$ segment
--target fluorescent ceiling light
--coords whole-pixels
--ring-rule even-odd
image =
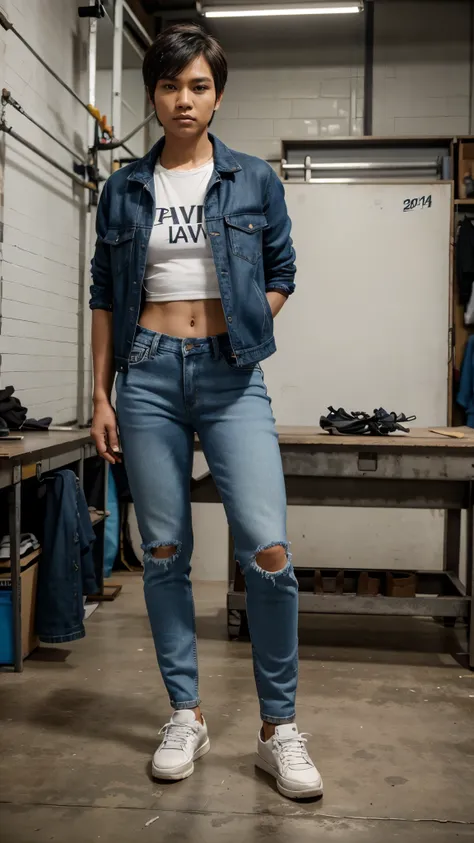
[[[202,13],[205,17],[218,19],[232,18],[275,17],[306,16],[311,15],[358,14],[363,8],[363,2],[332,2],[328,0],[328,2],[318,4],[293,6],[263,6],[256,8],[239,6],[231,7],[206,7],[202,9]]]

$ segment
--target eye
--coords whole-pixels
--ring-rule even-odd
[[[209,88],[207,85],[197,85],[195,89],[198,93],[202,93],[210,89]]]
[[[171,83],[166,83],[162,85],[162,88],[165,90],[175,90],[176,88],[176,86]]]

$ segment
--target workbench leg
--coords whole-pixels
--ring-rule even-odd
[[[233,584],[235,577],[236,566],[235,557],[234,544],[232,534],[229,527],[228,529],[228,582],[229,588]]]
[[[21,619],[21,571],[20,552],[21,530],[21,466],[16,466],[13,471],[14,481],[9,490],[9,522],[11,565],[12,599],[12,611],[14,654],[14,672],[22,672],[23,666],[22,634]]]
[[[78,477],[80,488],[83,489],[84,485],[84,446],[81,449],[81,456],[78,462]]]
[[[474,493],[472,482],[470,486],[469,503],[467,511],[466,536],[466,594],[470,597],[469,616],[468,621],[467,636],[468,656],[470,669],[474,669],[474,603],[473,596],[474,552],[473,542],[474,540]]]
[[[449,572],[459,577],[460,554],[461,544],[461,510],[448,509],[445,514],[444,551],[444,570]]]

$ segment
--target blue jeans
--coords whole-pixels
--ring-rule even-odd
[[[291,562],[286,535],[286,496],[278,441],[270,401],[259,364],[240,369],[233,365],[232,352],[227,335],[202,339],[177,339],[139,327],[131,355],[129,372],[117,376],[117,413],[126,468],[143,543],[145,598],[161,673],[174,709],[188,709],[199,705],[195,618],[190,576],[193,545],[190,493],[195,431],[200,442],[225,508],[234,541],[235,554],[245,579],[247,612],[253,652],[254,669],[262,720],[276,724],[294,721],[297,678],[297,614],[298,586]],[[274,574],[260,568],[256,556],[266,548],[283,545],[288,557],[286,566]],[[172,555],[162,560],[153,556],[154,548],[172,547]]]

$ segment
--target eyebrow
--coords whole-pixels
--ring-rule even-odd
[[[204,82],[211,83],[213,80],[209,77],[200,77],[190,80],[191,84],[196,84]],[[165,77],[160,80],[161,81],[178,81],[176,80],[180,77]]]

